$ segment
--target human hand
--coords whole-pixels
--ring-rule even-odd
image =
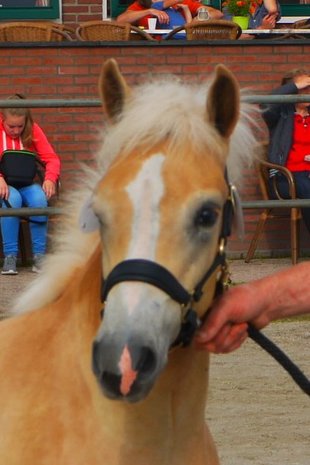
[[[149,11],[150,14],[158,19],[159,23],[164,24],[168,24],[170,20],[169,16],[168,15],[165,11],[161,11],[154,9],[151,8]]]
[[[250,285],[244,285],[231,288],[215,301],[203,324],[195,338],[195,344],[198,349],[206,350],[216,353],[228,353],[238,348],[244,342],[248,335],[248,322],[251,321],[256,327],[260,328],[267,325],[267,317],[263,313],[264,308],[262,300],[260,300],[254,286]]]
[[[310,86],[310,75],[301,75],[297,76],[293,79],[296,86],[299,90],[304,89]]]
[[[9,187],[6,182],[4,178],[1,175],[0,180],[0,197],[1,199],[5,199],[7,200],[9,196]]]
[[[266,15],[262,20],[262,22],[260,26],[256,29],[274,29],[276,25],[276,21],[277,19],[278,13],[273,13]]]
[[[44,192],[45,192],[47,199],[50,199],[56,192],[56,186],[54,182],[50,180],[45,180],[43,183],[42,187]]]

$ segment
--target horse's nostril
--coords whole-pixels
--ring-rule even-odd
[[[155,369],[156,365],[156,358],[153,351],[150,349],[146,347],[142,347],[139,356],[140,354],[138,361],[137,359],[136,369],[139,373],[144,374],[151,372]]]
[[[119,394],[120,393],[120,389],[121,377],[118,375],[116,375],[107,371],[106,371],[102,373],[101,378],[102,385],[105,385],[108,390],[115,393],[115,394]]]

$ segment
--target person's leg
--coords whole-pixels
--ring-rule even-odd
[[[303,199],[310,199],[310,172],[308,171],[304,171],[302,172],[295,172],[294,175],[296,190],[297,197]],[[310,208],[302,208],[301,210],[303,219],[306,226],[309,232],[310,232]]]
[[[47,235],[47,216],[34,216],[29,218],[39,223],[29,222],[30,234],[31,234],[32,250],[33,255],[44,255],[46,251]],[[45,208],[47,205],[47,200],[44,192],[41,186],[37,184],[32,185],[19,189],[22,196],[24,205],[30,208]]]
[[[1,217],[1,231],[3,243],[3,248],[4,256],[10,255],[17,256],[18,252],[18,238],[20,218],[11,216],[13,217]],[[9,189],[9,196],[8,200],[12,208],[20,208],[22,205],[22,198],[18,190],[10,186]],[[7,208],[7,207],[2,199],[2,208]]]
[[[16,274],[16,261],[18,253],[18,239],[20,218],[11,216],[13,217],[1,217],[1,231],[3,246],[4,260],[4,264],[2,274]],[[8,200],[12,208],[20,208],[22,205],[22,198],[18,190],[10,186],[9,189],[9,196]],[[2,208],[8,208],[2,199]]]

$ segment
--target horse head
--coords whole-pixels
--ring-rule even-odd
[[[110,123],[105,149],[110,145],[117,154],[92,194],[90,205],[94,223],[99,226],[102,244],[102,264],[105,283],[103,319],[93,344],[93,370],[104,393],[110,398],[135,402],[144,398],[152,388],[167,362],[169,349],[180,333],[184,311],[192,302],[193,291],[219,254],[219,240],[223,226],[223,209],[229,194],[229,188],[225,174],[230,140],[239,118],[239,88],[235,78],[224,66],[218,65],[204,97],[195,95],[190,87],[168,81],[147,85],[135,93],[127,85],[114,60],[110,60],[103,65],[99,83],[100,94]],[[216,279],[216,267],[213,267],[210,278],[204,287],[201,300],[194,305],[197,316],[201,317],[212,301]],[[170,288],[175,286],[179,289],[174,293]]]

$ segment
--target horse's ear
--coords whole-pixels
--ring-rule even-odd
[[[230,71],[224,65],[218,65],[215,70],[215,77],[209,90],[207,102],[207,112],[208,118],[222,136],[228,138],[233,131],[239,118],[240,100],[240,93],[239,86],[236,79]]]
[[[116,62],[114,59],[108,59],[103,65],[99,80],[99,94],[105,111],[110,120],[114,121],[123,111],[126,100],[130,93],[130,90],[125,80],[122,75]]]

